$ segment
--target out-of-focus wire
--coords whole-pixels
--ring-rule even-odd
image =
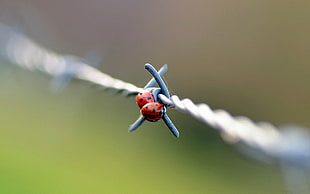
[[[167,107],[173,107],[190,115],[195,118],[220,131],[224,139],[230,143],[239,143],[246,147],[243,152],[260,160],[264,157],[258,157],[259,154],[263,154],[267,158],[273,160],[286,169],[299,169],[297,174],[303,173],[310,170],[310,136],[308,130],[298,126],[276,127],[269,123],[265,122],[256,123],[244,116],[231,116],[226,110],[213,110],[206,104],[195,104],[188,98],[181,100],[176,96],[166,97],[170,95],[159,94],[158,97]],[[112,77],[87,64],[84,59],[74,56],[66,56],[57,54],[47,49],[42,47],[14,28],[0,23],[0,57],[5,60],[26,69],[39,71],[45,73],[54,77],[55,86],[64,86],[70,78],[74,78],[82,80],[101,87],[116,91],[124,95],[134,95],[144,90],[134,85]],[[283,172],[288,172],[291,170],[286,170]],[[297,171],[295,170],[294,177]]]
[[[65,84],[66,80],[72,77],[92,83],[101,87],[117,91],[124,95],[134,95],[143,89],[134,85],[112,77],[85,63],[83,59],[75,56],[62,56],[42,47],[21,33],[16,29],[0,23],[0,56],[8,61],[26,69],[39,71],[53,76],[56,80],[64,80],[60,84]],[[56,79],[61,77],[64,79]]]

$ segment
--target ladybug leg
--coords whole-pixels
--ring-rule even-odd
[[[140,116],[130,127],[128,130],[130,132],[134,131],[135,130],[141,125],[142,125],[142,124],[146,119],[142,116]]]
[[[161,77],[161,75],[157,71],[151,64],[147,63],[146,65],[145,63],[145,69],[149,71],[152,74],[153,78],[154,78],[161,89],[162,93],[168,98],[170,99],[170,95],[168,89],[163,80]]]
[[[170,119],[167,114],[165,114],[162,119],[163,119],[163,120],[169,129],[175,137],[179,138],[179,132],[173,123]]]
[[[152,87],[156,84],[156,79],[155,81],[154,77],[144,86],[144,90],[145,89]],[[162,76],[164,75],[164,72],[165,74],[168,68],[167,64],[166,64],[162,67],[161,68],[158,72],[159,75]]]

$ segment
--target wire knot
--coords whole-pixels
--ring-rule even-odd
[[[157,121],[162,118],[165,123],[174,136],[178,138],[179,136],[179,132],[170,119],[166,113],[166,109],[172,104],[167,102],[170,98],[170,94],[168,89],[166,85],[161,77],[167,70],[167,65],[164,65],[158,72],[150,63],[145,64],[145,69],[150,72],[153,77],[144,87],[144,92],[139,93],[136,98],[138,106],[140,107],[141,116],[130,126],[129,130],[130,132],[136,130],[145,120],[152,121]],[[153,87],[157,83],[160,88]],[[159,96],[164,96],[165,100],[164,100]]]

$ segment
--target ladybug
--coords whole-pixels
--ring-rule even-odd
[[[154,122],[157,121],[162,118],[166,111],[166,109],[163,104],[156,102],[152,102],[145,104],[141,109],[141,113],[142,115],[146,120]]]
[[[145,104],[155,102],[154,98],[151,92],[141,92],[136,96],[136,100],[137,104],[139,106],[140,110]]]

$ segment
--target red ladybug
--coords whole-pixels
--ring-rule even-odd
[[[163,104],[156,102],[152,102],[145,104],[141,109],[141,113],[145,119],[149,121],[153,121],[153,122],[158,120],[162,118],[165,113],[165,108]]]
[[[154,98],[151,92],[144,92],[142,93],[143,92],[139,93],[136,97],[136,101],[137,103],[140,108],[141,109],[144,105],[148,103],[155,102]]]

